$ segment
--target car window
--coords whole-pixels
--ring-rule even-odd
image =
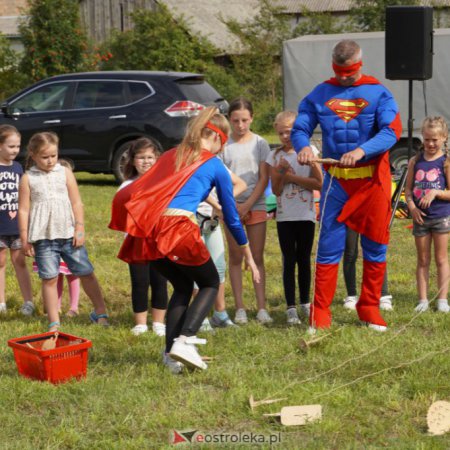
[[[214,102],[218,101],[223,100],[222,96],[210,85],[206,82],[202,80],[196,79],[190,79],[188,78],[175,81],[182,92],[189,100],[204,104],[207,102]]]
[[[124,91],[125,83],[120,81],[82,81],[78,83],[72,108],[76,109],[93,108],[115,107],[126,104],[126,99]]]
[[[140,100],[154,93],[152,89],[147,83],[143,82],[129,82],[130,97],[130,101],[133,102]]]
[[[58,82],[41,86],[31,92],[26,94],[15,101],[11,105],[12,113],[44,111],[54,111],[63,109],[64,102],[70,85],[70,83]]]

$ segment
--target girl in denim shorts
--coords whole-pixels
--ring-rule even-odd
[[[27,148],[27,170],[20,183],[19,194],[19,229],[25,255],[34,256],[38,267],[39,276],[42,280],[42,294],[49,321],[49,331],[57,331],[60,325],[58,302],[57,283],[59,273],[60,259],[64,261],[73,275],[78,276],[86,293],[94,305],[94,310],[90,315],[91,322],[108,325],[105,302],[84,245],[85,240],[83,207],[75,178],[71,170],[58,163],[58,136],[51,132],[43,132],[32,135]]]
[[[450,273],[448,255],[448,239],[450,228],[450,159],[447,154],[448,126],[442,117],[427,117],[422,124],[423,148],[409,163],[408,174],[405,192],[409,210],[413,219],[413,234],[415,238],[417,253],[417,268],[416,272],[419,302],[415,309],[419,313],[427,310],[429,306],[428,294],[429,270],[431,259],[431,244],[434,243],[435,259],[437,270],[438,291],[437,310],[441,312],[448,313],[450,309],[447,298]]]

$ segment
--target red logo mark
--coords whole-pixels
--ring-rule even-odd
[[[365,100],[360,98],[356,99],[343,99],[333,98],[328,101],[324,104],[343,120],[346,122],[348,122],[356,117],[360,114],[363,109],[367,107],[369,103]]]

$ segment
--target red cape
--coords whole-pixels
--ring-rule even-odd
[[[387,245],[389,242],[389,225],[391,214],[391,179],[389,159],[389,152],[386,152],[367,163],[376,165],[375,171],[372,178],[365,185],[349,198],[337,220],[344,223],[351,229],[363,235],[376,242]]]
[[[366,75],[363,74],[360,79],[355,82],[350,86],[358,86],[366,84],[381,84],[379,80],[374,77]],[[335,77],[330,78],[330,79],[325,81],[325,84],[326,83],[338,86],[342,86],[339,82]],[[344,86],[347,87],[349,86]]]
[[[156,225],[162,213],[166,209],[170,202],[200,165],[215,156],[207,151],[202,151],[199,160],[188,166],[178,171],[175,170],[176,149],[171,149],[163,154],[151,169],[133,183],[116,193],[112,205],[112,216],[109,226],[112,229],[125,232],[134,237],[148,237]]]

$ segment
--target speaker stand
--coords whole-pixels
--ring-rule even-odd
[[[391,228],[402,192],[403,192],[406,181],[409,163],[412,156],[413,148],[413,121],[414,123],[413,114],[413,80],[408,80],[409,85],[408,100],[408,134],[407,138],[408,158],[408,164],[403,168],[401,176],[398,184],[397,185],[392,198],[392,212],[390,221],[389,228]]]

